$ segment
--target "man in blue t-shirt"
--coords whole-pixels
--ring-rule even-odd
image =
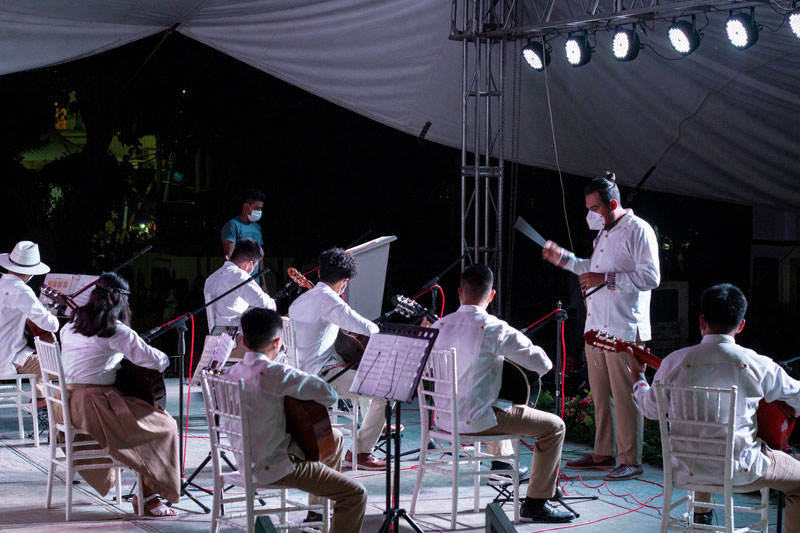
[[[265,197],[263,192],[255,188],[250,188],[245,191],[241,213],[224,224],[221,231],[221,238],[225,259],[229,260],[237,241],[244,239],[252,239],[263,247],[263,241],[261,229],[257,221],[261,218]],[[264,269],[263,258],[258,265],[257,272]],[[264,277],[261,277],[259,283],[262,287],[266,289]]]

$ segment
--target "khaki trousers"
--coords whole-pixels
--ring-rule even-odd
[[[585,349],[589,380],[595,411],[596,432],[595,437],[594,454],[606,456],[617,456],[619,464],[634,465],[642,465],[643,416],[634,400],[633,391],[630,380],[629,354],[606,351],[586,344]]]
[[[737,490],[754,491],[766,487],[783,492],[786,496],[786,502],[784,526],[784,533],[800,533],[800,461],[781,451],[776,451],[764,446],[763,450],[769,459],[770,466],[762,477],[749,484],[737,486]],[[710,502],[713,494],[696,492],[695,497],[696,502]],[[695,510],[700,513],[709,510],[698,505]]]
[[[178,503],[180,496],[180,466],[178,454],[178,438],[176,421],[167,413],[137,398],[125,397],[113,386],[86,385],[67,385],[70,390],[70,412],[72,425],[86,431],[107,452],[116,460],[128,466],[143,476],[143,483],[172,503]],[[80,475],[104,497],[114,485],[116,472],[112,469],[93,469],[80,471]],[[62,418],[59,408],[54,416],[61,422]],[[77,435],[76,441],[86,440]],[[93,461],[100,464],[105,461]]]
[[[44,388],[41,377],[41,370],[39,362],[38,354],[32,352],[26,359],[22,365],[14,364],[17,374],[35,374],[39,377],[35,383],[37,398],[44,398]]]
[[[514,405],[507,412],[496,408],[494,411],[498,421],[497,425],[475,435],[521,434],[526,437],[535,437],[534,452],[532,458],[530,470],[531,475],[526,494],[527,498],[548,499],[555,494],[561,454],[565,433],[565,426],[562,420],[556,415],[537,410],[527,406]],[[506,443],[511,441],[500,441]]]
[[[270,485],[273,486],[297,489],[309,493],[308,501],[310,505],[318,504],[322,498],[333,500],[334,504],[333,508],[334,512],[331,527],[331,533],[360,533],[364,518],[367,499],[366,489],[359,483],[338,472],[344,448],[341,432],[334,428],[333,433],[336,444],[336,452],[331,459],[325,463],[295,459],[294,463],[295,471]]]

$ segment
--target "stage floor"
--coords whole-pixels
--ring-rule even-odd
[[[174,507],[180,511],[179,518],[157,519],[135,517],[129,502],[120,507],[113,503],[113,492],[103,499],[85,483],[77,484],[73,493],[73,521],[64,523],[65,488],[63,482],[55,482],[52,509],[44,510],[48,448],[45,442],[38,449],[30,442],[18,441],[16,411],[3,408],[0,412],[0,529],[30,529],[38,532],[97,531],[201,532],[210,530],[210,517],[186,496]],[[580,517],[570,524],[517,524],[517,531],[528,533],[557,530],[571,530],[599,532],[657,532],[659,525],[663,474],[661,469],[645,466],[645,478],[606,485],[602,480],[603,473],[590,471],[562,483],[565,492],[573,496],[598,496],[598,500],[573,503]],[[423,531],[448,531],[451,488],[450,477],[426,472],[415,519]],[[202,397],[195,387],[191,394],[186,470],[188,476],[203,460],[209,451]],[[346,471],[346,475],[356,478],[368,488],[369,499],[363,531],[374,532],[381,527],[385,505],[385,475],[381,472]],[[481,486],[481,513],[472,513],[472,484],[465,478],[459,492],[459,509],[457,531],[485,531],[484,509],[497,493],[485,483]],[[404,426],[402,450],[419,448],[419,414],[415,405],[405,405],[402,412]],[[400,503],[403,508],[408,509],[414,484],[417,455],[408,455],[402,462]],[[178,413],[178,380],[168,380],[168,412]],[[578,458],[589,450],[585,446],[565,443],[563,460]],[[212,487],[210,465],[195,478],[201,487]],[[211,497],[201,491],[191,491],[206,506],[211,506]],[[134,478],[131,473],[123,476],[123,489],[130,489]],[[522,464],[530,465],[531,452],[523,447]],[[770,511],[773,532],[776,510],[773,502]],[[511,504],[505,504],[506,514],[511,518]],[[564,470],[568,476],[577,476],[578,471]],[[412,531],[402,520],[401,531]],[[30,418],[26,416],[26,425],[30,429]]]

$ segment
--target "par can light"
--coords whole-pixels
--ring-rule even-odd
[[[522,53],[525,60],[530,67],[537,71],[542,71],[549,64],[551,59],[549,51],[541,42],[531,41],[523,48]]]
[[[788,24],[793,33],[800,39],[800,8],[789,13],[788,20]]]
[[[583,34],[571,35],[567,38],[565,45],[565,53],[568,63],[574,67],[579,67],[588,63],[591,59],[592,49],[588,42],[585,31]]]
[[[680,55],[687,56],[696,50],[700,42],[700,36],[693,24],[686,20],[682,20],[673,23],[668,29],[668,36],[671,45]]]
[[[759,34],[758,28],[753,18],[751,9],[751,16],[744,13],[731,13],[725,24],[726,33],[731,44],[738,50],[743,50],[748,48],[757,42]]]
[[[618,61],[632,61],[637,57],[640,49],[640,41],[638,35],[635,30],[622,28],[618,28],[613,36],[612,49],[614,58]]]

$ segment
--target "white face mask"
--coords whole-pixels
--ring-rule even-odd
[[[248,218],[251,222],[255,222],[259,221],[262,215],[262,211],[260,210],[253,210],[248,214]]]
[[[588,211],[587,214],[586,219],[589,229],[594,230],[604,230],[606,223],[605,218],[599,212],[593,211]]]

